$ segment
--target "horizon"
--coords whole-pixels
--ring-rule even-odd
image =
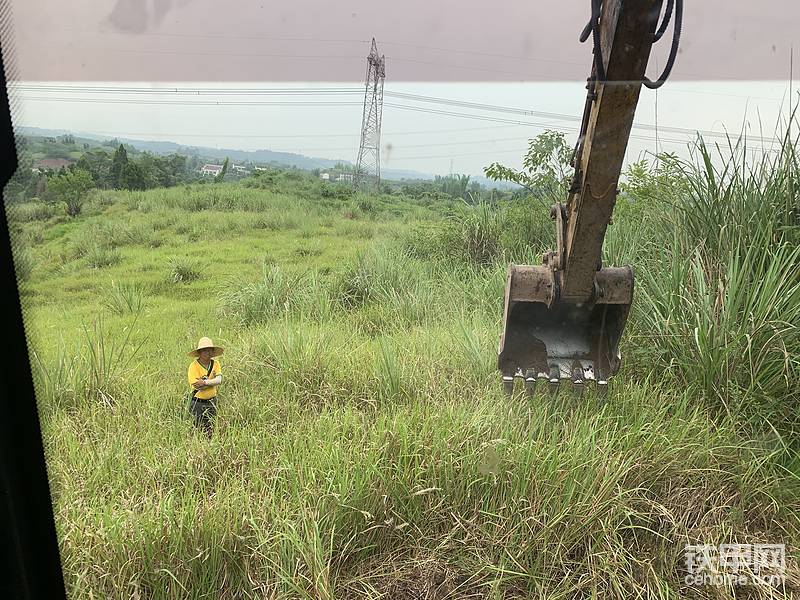
[[[318,82],[302,84],[250,84],[245,88],[207,82],[194,85],[172,85],[143,82],[81,85],[38,82],[10,84],[13,126],[53,129],[148,142],[171,142],[184,146],[240,151],[264,150],[353,163],[357,157],[363,104],[363,86],[334,86]],[[563,132],[570,146],[575,143],[585,96],[584,85],[569,82],[512,84],[386,83],[381,140],[381,169],[444,175],[455,173],[483,176],[483,169],[494,161],[519,169],[530,139],[547,129]],[[745,132],[756,150],[781,143],[776,134],[786,122],[789,109],[788,95],[791,81],[738,82],[669,82],[657,92],[642,89],[626,156],[626,164],[668,150],[688,157],[688,145],[699,132],[709,141],[725,141],[725,136]]]

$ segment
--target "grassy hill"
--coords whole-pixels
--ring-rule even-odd
[[[277,152],[266,149],[254,150],[246,150],[197,146],[188,146],[169,141],[140,140],[121,137],[110,140],[108,136],[23,126],[16,129],[31,142],[32,157],[36,159],[49,157],[80,158],[82,152],[77,150],[85,145],[89,148],[110,147],[112,151],[121,141],[133,155],[144,151],[156,154],[178,154],[190,157],[197,157],[210,162],[220,163],[228,156],[232,161],[252,164],[294,167],[307,170],[322,169],[332,169],[340,164],[354,166],[350,161],[343,158],[334,160],[307,156],[295,153]],[[384,180],[401,181],[428,181],[434,179],[434,175],[411,170],[382,168],[381,175]],[[479,175],[472,175],[471,180],[476,181],[485,187],[506,190],[519,188],[516,184],[494,181]],[[66,135],[72,136],[78,146],[71,145],[65,146],[58,141]]]
[[[58,206],[28,203],[9,207],[48,464],[65,576],[74,598],[620,598],[737,597],[732,589],[685,585],[685,544],[785,543],[788,551],[786,585],[781,589],[746,588],[755,595],[790,598],[800,590],[797,416],[800,296],[797,214],[789,183],[798,171],[797,157],[781,155],[745,171],[712,172],[703,163],[630,174],[607,237],[605,263],[637,266],[637,296],[622,347],[624,366],[605,400],[592,393],[504,397],[494,365],[508,261],[531,263],[553,244],[552,222],[536,199],[478,206],[393,195],[320,194],[298,171],[260,180],[133,192],[95,191],[79,217],[69,219]],[[225,347],[218,428],[210,442],[194,430],[185,412],[187,354],[204,334]]]

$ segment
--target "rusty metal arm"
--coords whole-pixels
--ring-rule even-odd
[[[619,177],[656,28],[662,0],[604,0],[600,20],[600,43],[606,81],[595,81],[589,86],[583,136],[579,143],[574,184],[568,199],[563,233],[564,247],[557,250],[564,262],[555,268],[560,272],[560,300],[573,303],[592,302],[595,292],[595,278],[600,265],[603,241],[614,208]]]
[[[621,363],[619,344],[633,298],[634,278],[631,267],[602,267],[601,262],[603,242],[616,200],[617,186],[661,6],[663,0],[602,0],[592,0],[593,17],[581,37],[582,41],[592,32],[597,54],[588,83],[581,134],[573,160],[575,172],[567,203],[556,203],[551,212],[556,228],[556,249],[543,255],[543,266],[510,265],[505,295],[503,328],[498,349],[498,365],[506,392],[512,391],[515,378],[524,378],[526,389],[532,392],[537,380],[545,380],[553,391],[557,390],[561,380],[571,380],[572,384],[581,388],[586,381],[596,381],[599,390],[605,390],[610,377],[617,373]]]

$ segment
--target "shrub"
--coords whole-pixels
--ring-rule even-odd
[[[7,204],[9,222],[18,222],[45,221],[59,214],[64,214],[65,206],[60,203],[48,203],[34,201],[30,202]]]
[[[89,266],[93,268],[101,268],[118,264],[122,258],[121,253],[116,249],[109,249],[97,244],[92,244],[87,250],[85,257]]]
[[[490,265],[503,254],[502,238],[506,222],[501,210],[485,202],[472,206],[463,205],[442,223],[417,227],[411,230],[403,240],[403,247],[413,255],[423,258],[431,258],[453,260],[484,266]]]
[[[325,291],[311,275],[287,272],[277,267],[269,267],[265,265],[261,280],[225,290],[220,295],[219,301],[222,314],[235,318],[247,325],[266,321],[281,314],[295,314],[307,317],[313,317],[326,314],[328,301]]]
[[[80,214],[88,192],[94,185],[91,175],[87,171],[80,169],[76,169],[71,171],[67,171],[56,176],[48,180],[47,197],[55,201],[65,202],[67,214],[74,217]]]
[[[34,267],[35,261],[32,251],[26,247],[18,244],[14,250],[13,256],[16,274],[18,281],[26,281],[29,279]]]
[[[656,370],[674,375],[681,384],[748,418],[767,419],[776,425],[793,428],[800,424],[800,417],[786,399],[796,392],[800,362],[800,249],[797,245],[797,216],[792,210],[790,181],[798,176],[798,166],[787,147],[782,150],[783,158],[765,153],[762,160],[745,159],[745,149],[738,144],[730,144],[731,155],[712,162],[710,153],[700,140],[695,150],[694,162],[674,160],[672,181],[650,196],[658,201],[664,228],[660,245],[639,270],[638,303],[634,304],[636,324],[653,336],[643,351],[649,355]]]
[[[116,314],[121,315],[128,312],[133,313],[139,313],[144,304],[144,295],[142,286],[134,282],[112,282],[106,294],[105,305],[110,311]]]
[[[416,296],[419,288],[431,285],[421,264],[413,260],[401,250],[389,248],[376,248],[361,254],[333,279],[330,285],[331,295],[333,299],[346,309],[354,309],[372,302],[393,302],[399,297]]]
[[[169,265],[170,269],[169,274],[170,278],[173,283],[188,283],[199,279],[201,274],[199,269],[194,262],[186,258],[178,257],[169,259]]]

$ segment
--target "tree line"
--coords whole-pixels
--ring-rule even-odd
[[[198,180],[201,176],[197,172],[201,162],[199,157],[174,154],[162,156],[144,152],[136,156],[129,155],[128,150],[122,143],[117,142],[113,154],[103,147],[91,148],[84,147],[84,152],[78,160],[60,169],[36,168],[26,138],[18,137],[17,142],[19,161],[18,169],[7,185],[4,194],[6,200],[11,202],[29,200],[35,198],[50,202],[64,202],[70,215],[78,214],[84,197],[91,188],[104,189],[142,190],[160,187],[169,187]],[[74,143],[74,139],[59,139],[63,144]]]

